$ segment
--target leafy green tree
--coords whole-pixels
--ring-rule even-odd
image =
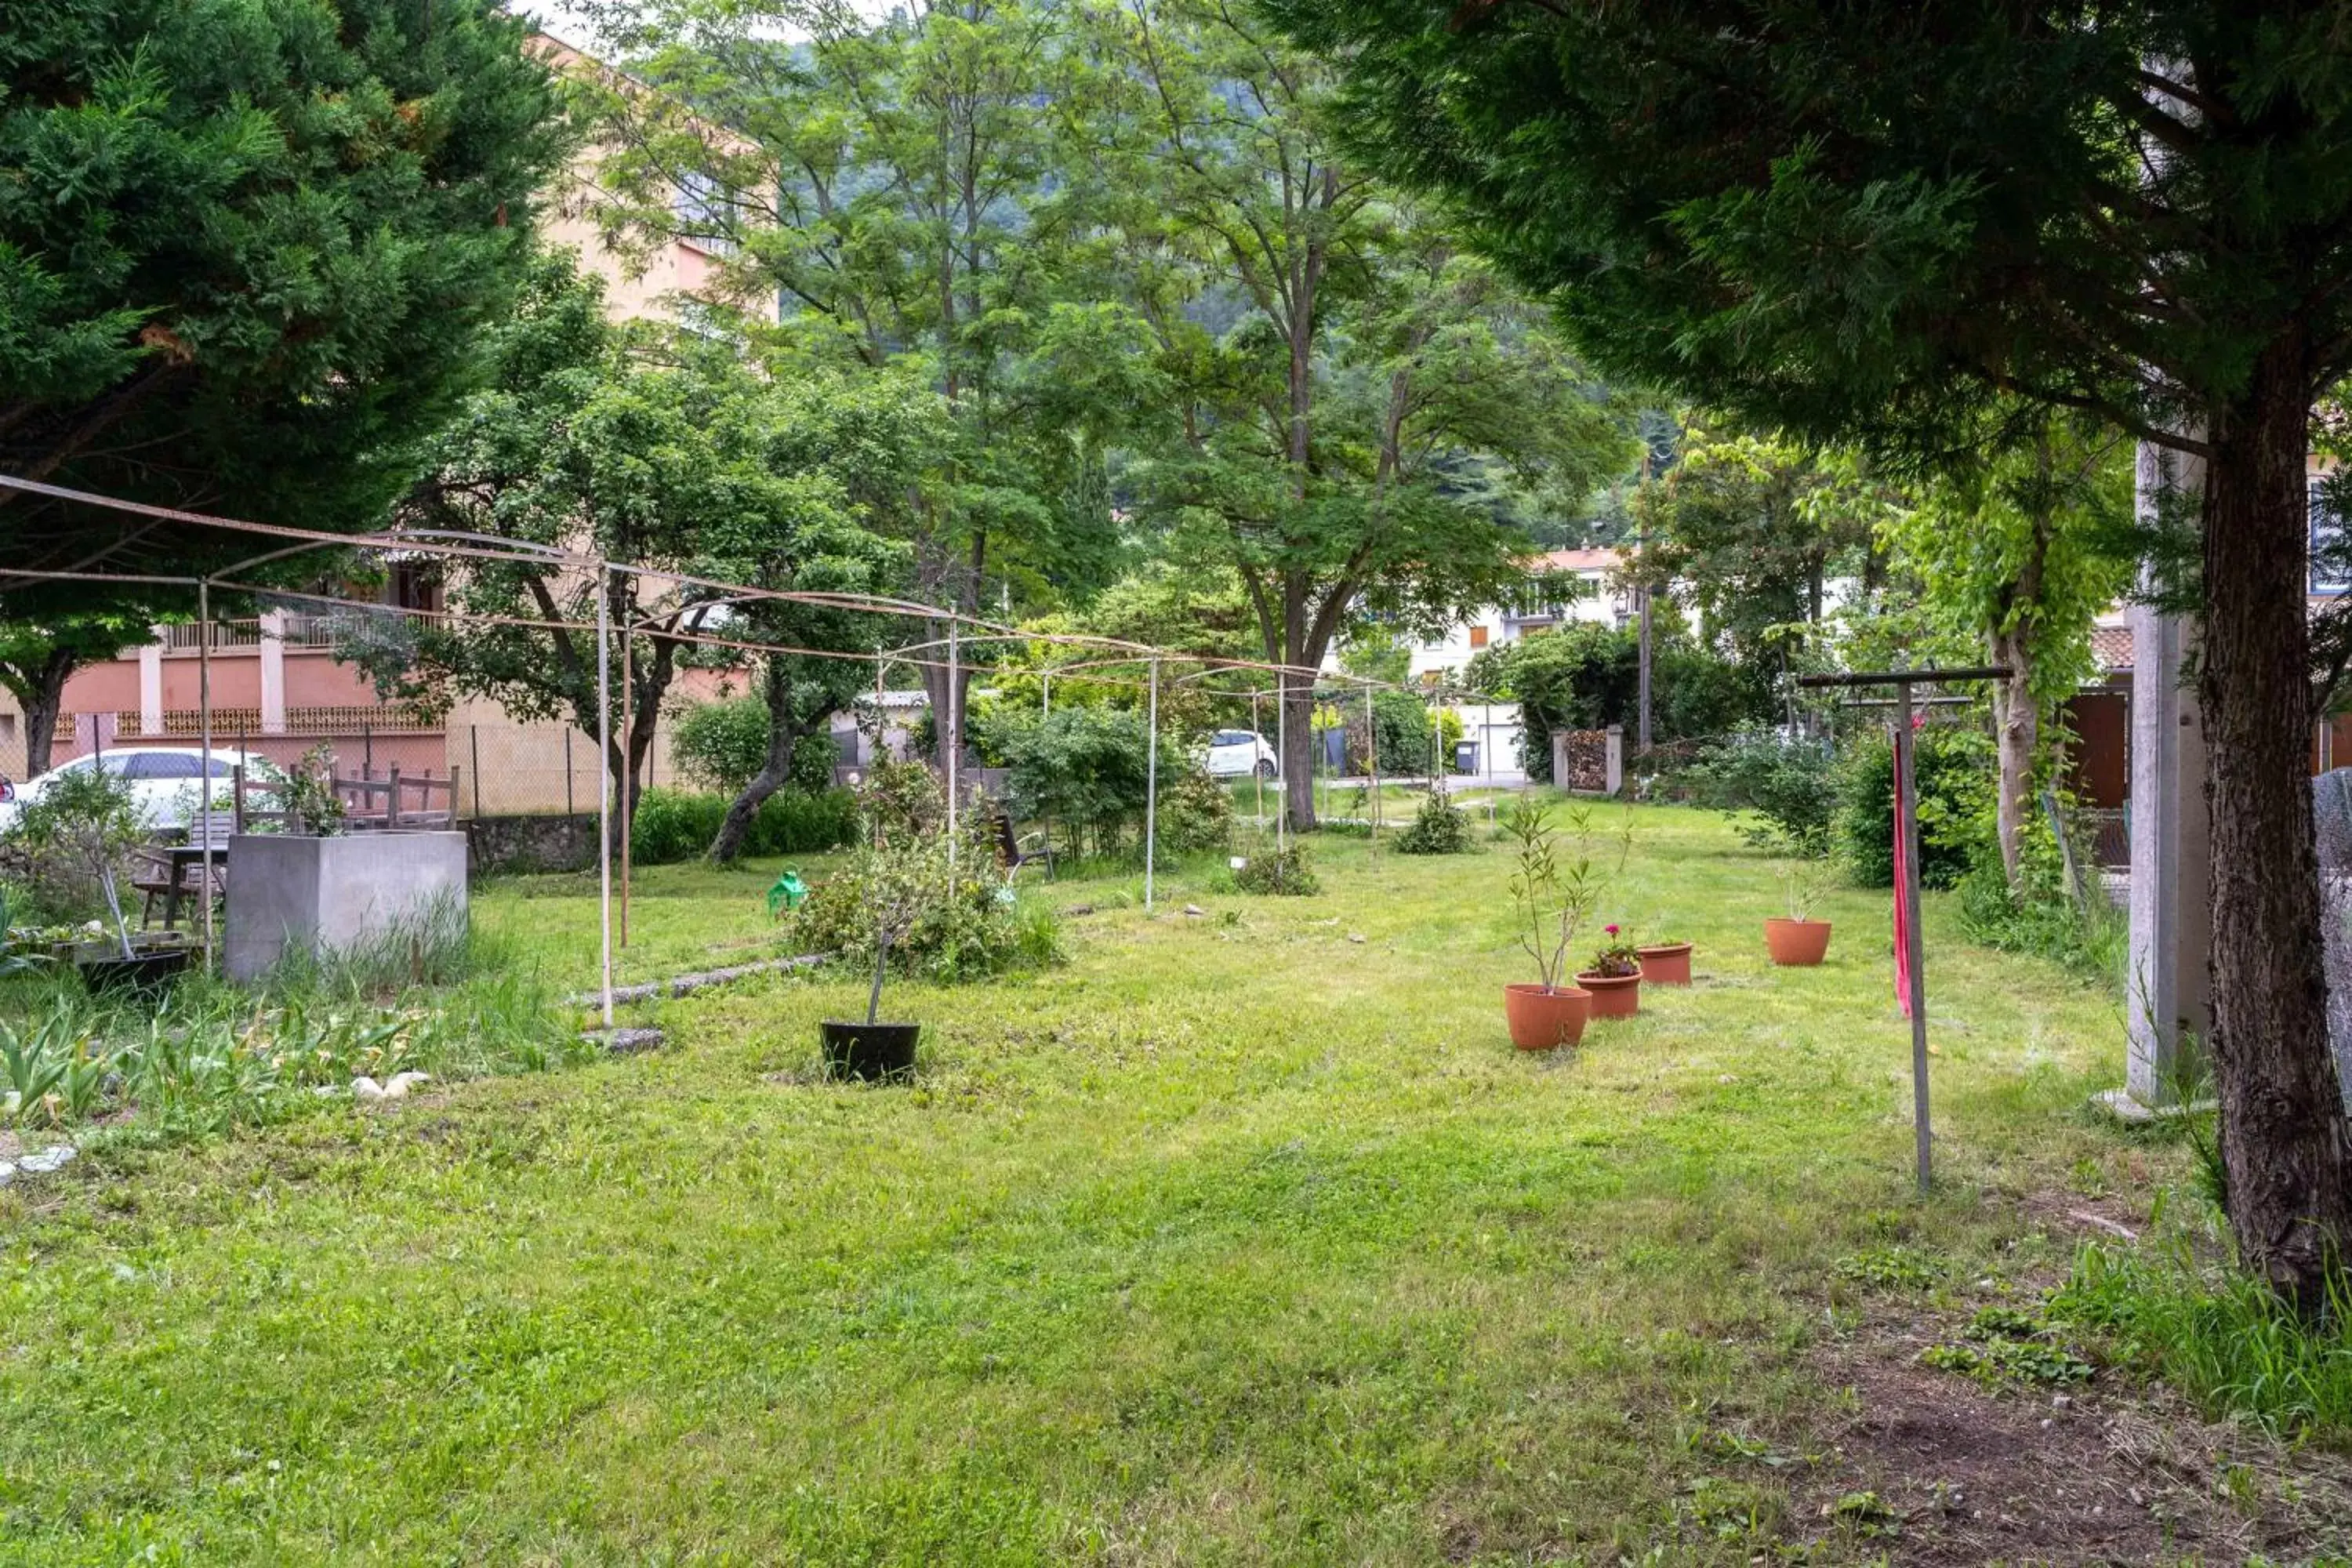
[[[1335,149],[1328,124],[1334,76],[1326,62],[1281,42],[1248,13],[1200,0],[1143,0],[1087,14],[1103,93],[1089,135],[1101,185],[1126,197],[1110,210],[1127,258],[1122,279],[1156,346],[1162,399],[1138,433],[1138,460],[1122,474],[1174,560],[1239,573],[1267,662],[1317,668],[1341,632],[1371,615],[1428,630],[1499,595],[1521,577],[1530,542],[1468,491],[1483,468],[1504,471],[1521,486],[1579,495],[1630,460],[1630,442],[1590,378],[1487,266],[1462,253],[1431,215],[1404,205]],[[1288,690],[1286,808],[1294,824],[1311,826],[1311,681],[1298,678]]]
[[[471,381],[474,339],[507,305],[521,273],[537,196],[565,144],[544,69],[522,52],[525,26],[488,0],[321,0],[293,5],[234,0],[10,5],[0,17],[0,471],[131,499],[332,531],[363,526],[404,484],[406,446],[446,416]],[[0,491],[0,567],[191,574],[256,553],[252,541],[16,491]],[[31,748],[43,764],[59,693],[73,668],[145,640],[148,621],[190,606],[152,587],[79,584],[42,590],[17,582],[5,602],[17,644],[59,629],[47,654],[7,661],[7,681],[35,721]]]
[[[94,584],[63,584],[29,594],[28,598],[59,607],[54,617],[12,595],[4,604],[9,617],[0,621],[0,685],[17,700],[26,726],[26,776],[38,776],[49,770],[66,679],[78,668],[114,658],[121,650],[148,641],[161,609],[142,606],[125,594],[93,592]],[[113,605],[95,613],[78,613],[61,606],[75,596]]]
[[[1871,479],[1850,455],[1814,450],[1790,439],[1698,426],[1686,432],[1672,468],[1634,492],[1628,510],[1641,548],[1629,563],[1630,574],[1656,595],[1681,600],[1697,613],[1701,640],[1738,659],[1777,668],[1793,637],[1821,627],[1832,579],[1847,578],[1866,595],[1884,578],[1874,531],[1904,510],[1904,498]]]
[[[1043,607],[1106,582],[1118,561],[1106,461],[1148,365],[1138,325],[1099,278],[1085,187],[1058,156],[1060,119],[1084,112],[1087,87],[1071,70],[1063,8],[973,0],[911,5],[873,21],[829,0],[643,0],[603,11],[653,95],[619,83],[599,107],[614,151],[602,174],[613,195],[602,216],[616,239],[642,243],[682,236],[717,242],[726,254],[722,287],[738,300],[784,305],[780,327],[749,329],[779,339],[797,362],[868,375],[910,367],[929,380],[951,414],[950,438],[907,514],[916,597],[972,612]],[[946,671],[919,666],[935,713],[947,710]],[[682,184],[712,194],[683,213],[674,195]],[[909,641],[944,639],[945,623],[932,623]]]
[[[1386,173],[1449,195],[1479,244],[1553,301],[1577,341],[1606,373],[1649,377],[1767,426],[1937,457],[2015,409],[2078,408],[2144,439],[2143,472],[2200,517],[2202,616],[2199,680],[2211,815],[2212,1029],[2230,1216],[2244,1260],[2300,1309],[2316,1312],[2352,1244],[2352,1146],[2327,1035],[2307,743],[2316,704],[2306,611],[2308,452],[2312,405],[2352,365],[2352,127],[2339,8],[2299,0],[2132,0],[1990,6],[1957,0],[1665,0],[1639,6],[1519,5],[1486,0],[1270,0],[1304,42],[1347,60],[1354,86],[1348,123]]]
[[[2018,885],[2021,840],[2037,777],[2048,760],[2044,720],[2094,669],[2089,637],[2095,619],[2130,589],[2136,562],[2129,545],[2132,509],[2128,441],[2068,417],[2050,420],[2024,444],[1971,464],[1927,489],[1918,510],[1895,513],[1887,530],[1898,569],[1916,577],[1924,608],[1963,635],[1980,639],[1988,660],[2013,673],[1991,687],[1998,768],[1995,801],[1999,847],[2011,888]]]
[[[428,470],[399,509],[404,523],[468,531],[678,574],[778,590],[864,591],[893,561],[887,546],[862,526],[844,483],[806,451],[796,399],[751,371],[727,344],[648,327],[617,329],[604,319],[600,288],[560,256],[543,258],[530,294],[489,344],[497,375],[430,447]],[[465,562],[444,568],[452,619],[418,627],[412,647],[380,649],[372,662],[417,697],[457,689],[491,698],[522,717],[563,717],[593,732],[598,726],[596,640],[576,629],[604,614],[614,631],[610,769],[641,792],[661,706],[691,641],[740,623],[765,630],[782,610],[722,607],[718,589],[616,572],[581,571],[567,561]]]

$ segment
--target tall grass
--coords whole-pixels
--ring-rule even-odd
[[[214,1135],[299,1114],[339,1095],[356,1078],[416,1070],[445,1079],[553,1068],[594,1054],[566,1020],[551,987],[509,940],[475,931],[455,903],[444,903],[338,952],[292,957],[250,988],[200,975],[183,980],[160,1009],[88,996],[67,975],[8,986],[6,1021],[0,1021],[0,1121],[64,1132],[104,1117],[122,1123],[120,1135],[142,1140]]]
[[[2170,1383],[2212,1415],[2249,1418],[2276,1435],[2352,1447],[2352,1285],[2340,1270],[2330,1277],[2327,1302],[2315,1321],[2302,1320],[2259,1280],[2242,1272],[2200,1261],[2198,1226],[2172,1215],[2161,1203],[2147,1239],[2135,1247],[2087,1243],[2078,1255],[2068,1280],[2049,1302],[2052,1315],[2107,1336],[2115,1360]]]

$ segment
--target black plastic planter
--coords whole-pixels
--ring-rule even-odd
[[[827,1076],[873,1081],[889,1081],[911,1078],[915,1069],[919,1024],[825,1021],[821,1024],[823,1054]]]
[[[141,999],[152,1005],[160,1002],[176,978],[187,969],[194,949],[170,948],[141,952],[131,957],[84,957],[77,960],[77,967],[89,991],[95,995]]]

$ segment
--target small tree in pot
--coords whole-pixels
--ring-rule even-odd
[[[919,1026],[880,1021],[881,991],[893,966],[946,980],[986,973],[1024,959],[1041,958],[999,868],[985,812],[966,811],[957,825],[951,853],[943,797],[935,776],[923,764],[877,762],[859,789],[865,829],[845,867],[818,883],[789,918],[786,936],[801,952],[829,954],[845,963],[871,962],[867,1015],[865,1022],[828,1021],[822,1027],[828,1071],[866,1079],[901,1077],[914,1066]]]
[[[827,1074],[867,1079],[888,1079],[912,1073],[920,1027],[919,1024],[878,1021],[879,1005],[893,949],[909,935],[929,905],[944,895],[944,858],[930,851],[933,841],[929,835],[911,835],[862,845],[842,879],[856,887],[860,931],[872,943],[873,965],[866,1016],[863,1023],[828,1020],[820,1025]]]
[[[1514,1044],[1522,1049],[1545,1049],[1579,1041],[1590,1013],[1591,993],[1567,984],[1567,953],[1631,846],[1630,827],[1622,835],[1616,866],[1596,866],[1592,851],[1595,833],[1588,806],[1575,805],[1566,812],[1572,856],[1564,856],[1546,808],[1529,795],[1519,796],[1503,821],[1504,836],[1516,846],[1516,863],[1509,882],[1518,919],[1517,942],[1538,967],[1538,984],[1506,986],[1506,1011]]]

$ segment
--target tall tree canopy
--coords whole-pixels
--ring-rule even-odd
[[[1498,515],[1495,479],[1573,504],[1632,461],[1633,441],[1593,381],[1486,263],[1463,254],[1432,215],[1403,202],[1334,146],[1329,121],[1335,81],[1328,66],[1282,41],[1245,11],[1194,0],[1136,0],[1087,13],[1102,102],[1073,138],[1100,176],[1130,307],[1149,324],[1159,369],[1150,416],[1136,422],[1134,460],[1122,476],[1174,557],[1240,574],[1268,662],[1315,668],[1351,621],[1371,614],[1428,628],[1497,597],[1520,577],[1533,542]],[[1289,697],[1286,808],[1297,824],[1311,825],[1311,682],[1298,679]]]
[[[398,508],[402,521],[586,553],[603,560],[766,589],[870,590],[898,565],[891,548],[867,530],[827,433],[854,420],[813,417],[810,388],[782,388],[740,360],[730,344],[646,322],[616,328],[603,316],[601,289],[562,256],[542,257],[531,291],[488,344],[496,377],[428,448],[429,469]],[[446,567],[448,604],[466,617],[418,629],[413,646],[380,644],[371,661],[380,673],[425,694],[448,687],[493,698],[520,716],[562,717],[593,732],[598,726],[595,635],[578,630],[604,613],[613,628],[635,627],[613,669],[610,770],[642,785],[661,709],[691,637],[740,619],[768,631],[790,620],[780,607],[721,608],[719,591],[624,573],[583,572],[568,562],[462,562]],[[893,403],[906,416],[866,446],[920,450],[920,415],[931,400],[917,387]],[[623,726],[623,691],[634,713]]]
[[[536,193],[561,156],[563,137],[543,69],[523,53],[524,26],[488,0],[323,0],[294,5],[240,0],[63,0],[8,6],[0,17],[0,471],[151,501],[332,530],[362,526],[400,486],[407,444],[446,415],[468,382],[472,339],[505,306],[520,274]],[[0,492],[0,567],[173,572],[253,554],[251,544],[13,492]],[[112,595],[86,584],[42,593],[3,578],[5,615],[87,660],[144,638],[142,618],[175,607],[149,589]],[[6,658],[2,679],[50,714],[70,663]],[[46,763],[47,729],[35,726],[34,763]]]
[[[625,0],[600,12],[640,83],[615,84],[600,107],[614,148],[603,175],[614,197],[602,215],[615,241],[641,243],[681,235],[717,242],[728,256],[722,286],[739,300],[783,306],[778,335],[800,364],[875,375],[915,366],[943,399],[953,418],[948,460],[912,513],[915,593],[928,603],[995,611],[1015,597],[1039,607],[1108,579],[1116,555],[1105,455],[1132,399],[1126,379],[1144,368],[1132,321],[1111,306],[1087,216],[1091,192],[1059,157],[1058,116],[1083,112],[1087,90],[1072,70],[1062,9],[975,0],[908,5],[875,21],[830,0]],[[944,671],[924,668],[935,706],[947,698]],[[709,199],[679,205],[679,188],[706,192]],[[908,640],[943,638],[936,623]]]
[[[2352,58],[2342,48],[2342,7],[2306,0],[2058,0],[1990,6],[1969,0],[1665,0],[1637,5],[1440,0],[1269,0],[1304,41],[1345,57],[1353,80],[1350,123],[1385,171],[1448,195],[1482,245],[1554,300],[1582,347],[1608,371],[1650,376],[1773,426],[1870,438],[1927,458],[2034,405],[2083,409],[2145,438],[2193,494],[2202,530],[2200,685],[2211,816],[2212,1030],[2231,1222],[2245,1258],[2293,1300],[2315,1310],[2327,1275],[2352,1248],[2352,1148],[2326,1037],[2314,823],[2305,772],[2315,700],[2306,617],[2306,450],[2311,405],[2352,365]]]

